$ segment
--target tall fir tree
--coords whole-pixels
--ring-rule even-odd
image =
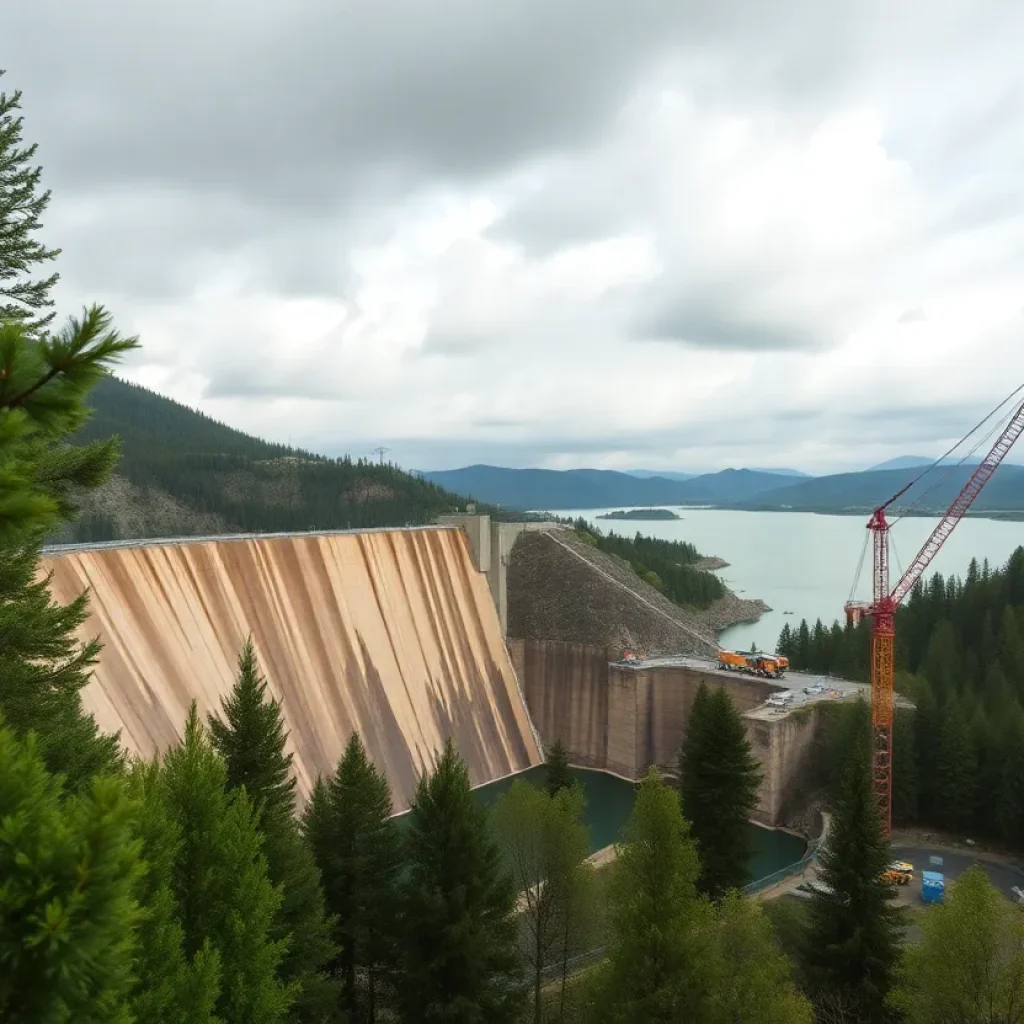
[[[282,979],[296,988],[289,1019],[304,1024],[322,1024],[336,1019],[340,993],[327,972],[336,949],[331,936],[333,923],[326,913],[320,868],[302,838],[294,813],[295,780],[291,771],[293,755],[285,750],[287,739],[279,701],[268,698],[266,680],[260,671],[251,635],[240,652],[236,683],[230,695],[222,700],[222,718],[210,715],[208,722],[212,744],[225,761],[228,791],[243,787],[253,803],[262,837],[269,881],[282,891],[282,900],[274,921],[273,938],[288,942],[280,969]]]
[[[708,690],[702,683],[693,702],[679,765],[680,789],[683,815],[691,824],[691,834],[696,842],[701,865],[699,889],[714,899],[720,899],[730,888],[742,888],[749,880],[749,818],[756,804],[762,772],[747,739],[742,719],[723,689]]]
[[[33,734],[22,740],[0,722],[0,970],[0,1019],[11,1024],[34,1024],[45,1021],[75,1021],[84,1024],[130,1024],[129,1002],[140,909],[135,895],[141,872],[140,845],[132,833],[134,806],[125,793],[122,779],[99,777],[79,795],[65,798],[60,779],[47,771]]]
[[[38,579],[38,548],[32,544],[0,545],[0,710],[8,727],[24,737],[30,729],[37,731],[39,751],[50,771],[64,775],[68,789],[79,790],[97,773],[117,771],[122,761],[117,737],[104,736],[82,706],[81,691],[88,682],[100,648],[96,640],[81,644],[76,633],[88,614],[86,593],[62,607],[51,599],[47,578]]]
[[[609,958],[594,978],[588,1018],[597,1024],[631,1024],[635,1021],[670,1024],[680,1020],[713,1020],[715,969],[713,953],[716,937],[712,906],[698,896],[696,884],[700,868],[696,848],[680,809],[678,794],[663,784],[653,768],[641,783],[611,875],[608,897],[613,929]]]
[[[22,92],[16,91],[12,93],[0,92],[0,228],[0,320],[17,320],[36,335],[44,330],[54,317],[52,290],[59,276],[55,273],[41,276],[33,276],[34,270],[56,259],[61,250],[49,249],[35,236],[42,226],[41,218],[50,202],[50,191],[41,189],[41,167],[31,165],[37,153],[37,144],[25,145],[23,141],[23,119],[20,115]],[[0,78],[6,73],[0,68]]]
[[[392,817],[392,802],[387,780],[368,759],[359,735],[353,733],[331,781],[318,780],[304,814],[304,832],[323,877],[327,905],[334,919],[334,938],[338,953],[334,961],[342,987],[343,1005],[352,1024],[373,1024],[383,1006],[391,1002],[396,954],[395,945],[396,887],[401,865],[400,837]]]
[[[141,842],[147,870],[140,880],[138,896],[143,913],[135,965],[131,1010],[136,1021],[148,1024],[218,1024],[213,1014],[220,990],[220,956],[208,941],[190,958],[186,958],[179,906],[172,887],[174,866],[182,843],[180,824],[171,816],[158,762],[134,763],[128,777],[129,792],[137,804],[136,832]]]
[[[406,840],[407,864],[401,887],[403,971],[398,992],[402,1020],[409,1024],[440,1019],[465,1024],[509,1024],[519,1019],[523,997],[522,973],[517,952],[516,891],[511,877],[503,865],[501,851],[492,835],[486,811],[473,796],[467,769],[450,738],[433,772],[421,777],[411,811]]]
[[[819,1005],[836,1000],[857,1015],[852,1018],[870,1024],[887,1020],[886,1004],[900,950],[902,919],[894,904],[892,887],[881,878],[890,858],[889,844],[884,836],[880,814],[872,790],[869,752],[870,721],[866,706],[858,707],[860,741],[852,745],[838,796],[833,803],[829,831],[820,860],[819,876],[828,888],[812,899],[804,961],[813,996]]]
[[[282,898],[281,889],[273,886],[268,877],[257,813],[243,787],[227,794],[227,768],[207,737],[193,700],[186,723],[184,741],[165,754],[162,771],[168,810],[180,831],[181,841],[172,870],[172,887],[180,911],[186,957],[194,958],[208,946],[217,951],[222,979],[215,1013],[223,1024],[278,1024],[285,1019],[295,995],[295,985],[282,984],[278,972],[289,942],[273,938],[275,922]]]
[[[35,340],[21,323],[0,320],[0,544],[41,539],[48,531],[77,514],[82,493],[105,482],[118,457],[119,441],[116,437],[73,447],[63,442],[87,421],[90,413],[85,401],[89,391],[123,355],[139,346],[136,338],[124,338],[111,327],[111,316],[99,306],[91,306],[80,319],[71,318],[59,332]]]
[[[547,752],[546,767],[547,772],[546,787],[548,794],[553,797],[560,791],[570,787],[573,783],[567,752],[565,747],[560,739],[556,739]]]

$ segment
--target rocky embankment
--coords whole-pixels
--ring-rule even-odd
[[[572,530],[558,530],[554,538],[544,533],[524,533],[514,544],[508,563],[508,634],[513,638],[558,640],[593,645],[636,649],[648,655],[689,653],[707,656],[710,648],[693,634],[711,638],[719,631],[740,622],[755,621],[769,608],[762,600],[743,600],[730,592],[706,609],[681,608],[638,577],[627,562],[582,542]]]

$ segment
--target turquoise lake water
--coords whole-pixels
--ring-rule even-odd
[[[722,633],[721,643],[736,649],[749,649],[751,642],[766,650],[774,649],[783,625],[797,626],[804,616],[812,624],[818,616],[827,624],[843,617],[843,605],[849,597],[866,538],[866,516],[842,516],[792,512],[752,512],[674,507],[682,519],[670,521],[614,522],[597,519],[603,510],[558,512],[563,516],[582,517],[603,530],[632,536],[638,531],[647,536],[692,542],[703,554],[721,557],[730,564],[717,575],[740,597],[762,599],[773,609],[756,623],[737,625]],[[1002,566],[1016,548],[1024,543],[1024,522],[964,518],[929,567],[929,572],[964,575],[972,557],[988,558],[993,567]],[[910,563],[939,520],[933,517],[903,518],[891,532],[893,563],[902,570]],[[870,552],[856,597],[864,599],[871,595]]]
[[[572,769],[572,774],[583,786],[587,799],[586,820],[590,833],[591,852],[595,852],[618,841],[634,804],[636,786],[627,780],[596,770]],[[760,879],[799,860],[806,850],[806,842],[788,833],[764,828],[750,824],[751,846],[750,880]],[[546,778],[546,769],[543,765],[478,788],[473,793],[486,805],[490,805],[519,778],[542,786]]]

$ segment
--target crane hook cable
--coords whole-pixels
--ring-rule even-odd
[[[889,507],[919,481],[941,463],[973,434],[979,429],[1008,402],[1024,389],[1024,382],[1002,401],[972,429],[953,446],[902,488],[879,508],[883,510]]]
[[[958,469],[999,431],[1006,428],[1002,420],[997,420],[993,427],[976,441],[973,447],[962,456],[959,461],[949,466],[944,474],[938,478],[936,482],[924,491],[909,505],[901,509],[898,516],[890,522],[890,527],[893,527],[914,511],[922,506],[923,502],[949,479],[953,472]]]

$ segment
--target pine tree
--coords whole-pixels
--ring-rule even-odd
[[[968,828],[973,818],[977,783],[977,764],[963,705],[960,701],[951,698],[941,711],[941,725],[938,741],[938,756],[935,766],[934,789],[936,822],[944,828],[959,831]]]
[[[144,911],[134,972],[134,985],[131,1007],[135,1020],[147,1024],[217,1024],[213,1014],[220,989],[220,957],[208,941],[191,960],[186,958],[179,906],[172,887],[174,865],[182,843],[180,826],[171,816],[158,762],[134,764],[128,778],[129,792],[137,803],[136,832],[140,839],[147,869],[138,886],[138,900]]]
[[[38,748],[49,771],[63,775],[70,790],[80,790],[96,773],[116,771],[122,761],[117,738],[101,735],[92,717],[83,710],[80,694],[98,657],[99,645],[95,640],[80,645],[76,632],[87,616],[87,596],[83,594],[65,607],[52,602],[46,579],[37,579],[38,548],[30,545],[0,545],[0,710],[8,727],[22,736],[35,729]]]
[[[549,795],[553,797],[561,790],[568,788],[574,783],[571,773],[566,750],[561,740],[557,738],[547,752],[547,773],[546,788]]]
[[[58,274],[32,279],[30,275],[35,268],[56,258],[61,251],[48,249],[33,236],[41,226],[40,219],[50,202],[50,191],[40,191],[41,168],[30,166],[37,152],[37,144],[25,146],[22,141],[23,118],[17,113],[20,109],[21,91],[10,94],[0,92],[0,320],[18,320],[34,334],[40,333],[53,319],[51,291],[58,278]]]
[[[209,945],[220,955],[221,983],[215,1012],[223,1024],[277,1024],[285,1019],[294,995],[294,986],[283,985],[277,975],[288,943],[271,937],[282,896],[269,880],[256,813],[243,787],[226,793],[227,772],[223,761],[213,748],[203,728],[193,700],[186,723],[183,744],[168,751],[163,761],[162,778],[169,812],[180,831],[181,841],[172,872],[172,887],[180,911],[186,957],[193,959]]]
[[[33,734],[22,740],[0,723],[0,980],[0,1018],[11,1024],[33,1024],[44,1021],[75,1021],[84,1024],[130,1024],[128,1004],[140,909],[135,897],[141,871],[139,844],[132,835],[133,804],[125,794],[122,781],[111,777],[99,778],[79,795],[65,798],[59,779],[47,772]]]
[[[885,1020],[885,1005],[899,953],[902,924],[899,912],[893,905],[891,887],[880,878],[890,859],[889,845],[883,835],[880,815],[871,788],[868,734],[869,720],[862,711],[861,741],[852,747],[841,791],[833,806],[829,832],[820,860],[819,875],[830,891],[816,895],[810,904],[810,923],[804,959],[815,1001],[820,1004],[826,997],[854,1010],[854,1019],[872,1023]]]
[[[892,765],[892,815],[894,824],[904,826],[916,821],[918,816],[918,793],[919,789],[916,746],[916,739],[913,712],[897,711],[894,719]]]
[[[0,545],[40,539],[47,530],[75,516],[79,491],[95,488],[106,479],[117,459],[119,447],[117,437],[74,447],[63,441],[86,422],[90,414],[85,403],[88,392],[120,357],[138,346],[137,338],[123,338],[111,328],[111,318],[100,306],[91,306],[80,319],[71,319],[59,333],[34,340],[22,323],[0,320]],[[6,267],[0,261],[0,276]]]
[[[731,888],[742,888],[749,880],[749,817],[756,804],[762,774],[758,761],[753,757],[741,717],[722,688],[709,691],[702,683],[694,699],[680,758],[679,772],[683,814],[690,824],[701,862],[700,891],[718,900]]]
[[[422,775],[411,810],[406,844],[408,864],[401,884],[403,971],[399,986],[400,1017],[409,1024],[430,1020],[444,1020],[466,1024],[510,1024],[520,1018],[523,984],[517,952],[516,892],[490,828],[486,810],[473,798],[467,768],[449,739],[433,773]]]
[[[269,882],[282,889],[282,900],[272,931],[273,939],[288,941],[280,972],[283,981],[297,985],[290,1019],[315,1024],[335,1018],[339,999],[338,986],[326,975],[327,966],[337,951],[331,937],[333,923],[326,914],[320,871],[310,850],[302,841],[294,810],[295,780],[291,772],[293,754],[284,752],[287,739],[279,701],[267,698],[267,683],[259,670],[254,645],[250,636],[240,652],[237,681],[230,696],[222,700],[223,719],[209,715],[208,722],[212,743],[225,761],[228,791],[244,786],[253,804],[263,836]]]
[[[393,819],[390,790],[386,779],[369,760],[358,735],[353,734],[329,784],[318,778],[304,816],[304,834],[322,875],[327,905],[334,918],[334,938],[338,953],[334,960],[341,980],[343,1004],[353,1022],[373,1022],[387,994],[387,984],[396,960],[394,947],[397,879],[401,864],[400,839]]]
[[[602,1024],[631,1024],[635,1021],[670,1024],[674,1021],[711,1019],[715,979],[714,948],[715,926],[711,905],[699,897],[695,888],[700,868],[696,849],[680,809],[678,795],[663,784],[653,768],[642,782],[611,874],[609,899],[613,930],[609,958],[594,978],[589,1019]]]

